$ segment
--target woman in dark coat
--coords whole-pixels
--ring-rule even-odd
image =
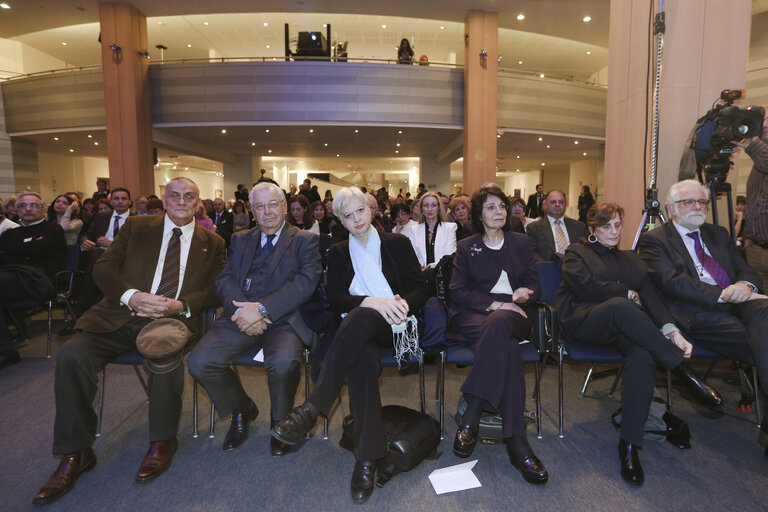
[[[409,240],[404,235],[379,232],[371,226],[371,212],[365,195],[359,189],[352,187],[340,190],[333,202],[334,214],[349,232],[349,239],[331,246],[328,258],[327,295],[331,308],[344,317],[324,360],[314,389],[307,400],[273,428],[272,435],[280,441],[292,445],[302,440],[321,414],[327,417],[345,381],[348,385],[351,415],[355,418],[356,462],[351,481],[351,494],[354,501],[360,503],[366,501],[373,491],[376,462],[387,455],[378,382],[381,371],[378,347],[393,347],[393,338],[405,326],[415,326],[413,316],[423,305],[429,296],[420,265]]]
[[[622,227],[623,209],[615,203],[602,202],[592,206],[587,215],[588,240],[581,244],[575,242],[566,251],[562,268],[562,281],[554,299],[563,334],[579,342],[600,345],[612,345],[624,355],[622,398],[622,422],[618,452],[621,463],[621,475],[629,484],[642,485],[644,478],[637,451],[642,447],[644,426],[653,396],[657,362],[668,369],[677,368],[691,354],[692,346],[680,332],[649,279],[646,266],[640,257],[633,252],[618,249]]]
[[[587,213],[591,207],[595,204],[595,200],[590,191],[589,185],[582,186],[580,194],[578,198],[578,204],[577,206],[579,215],[578,220],[585,223],[587,222],[586,219]]]
[[[520,341],[526,339],[531,331],[534,308],[527,308],[539,297],[540,291],[534,259],[527,236],[509,231],[509,199],[496,185],[480,188],[473,196],[471,216],[475,234],[459,242],[456,254],[450,287],[451,306],[449,311],[452,330],[473,345],[475,356],[472,368],[461,389],[468,404],[454,439],[454,453],[460,457],[469,457],[476,444],[481,413],[484,409],[499,411],[503,419],[502,430],[511,463],[529,483],[546,484],[548,477],[546,470],[527,442],[524,418],[525,378]]]

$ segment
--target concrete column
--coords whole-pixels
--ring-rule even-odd
[[[249,191],[256,180],[254,178],[253,157],[249,154],[237,154],[236,162],[223,162],[223,175],[224,173],[223,184],[224,188],[223,193],[225,201],[234,197],[234,192],[237,188],[237,184],[243,184]]]
[[[421,180],[425,185],[426,189],[430,191],[440,192],[445,195],[450,195],[452,192],[450,182],[450,163],[439,163],[436,155],[422,155],[420,161],[420,172]]]
[[[486,182],[496,182],[496,160],[497,102],[498,12],[468,11],[465,21],[465,56],[464,77],[465,81],[463,151],[463,189],[470,194]],[[482,49],[488,53],[486,57],[481,56]]]
[[[722,89],[744,89],[750,30],[750,0],[678,0],[664,3],[666,15],[666,32],[664,37],[660,100],[657,185],[662,202],[669,187],[678,180],[679,162],[685,142],[697,118],[708,110]],[[650,0],[611,0],[606,135],[604,199],[621,203],[626,211],[625,226],[635,229],[640,221],[651,166],[650,145],[652,134],[652,76],[649,92],[651,106],[647,120],[645,113],[646,83],[646,64],[648,56],[648,17]],[[648,129],[647,176],[643,172],[644,141],[647,121]],[[633,236],[623,236],[622,247],[630,247]],[[652,45],[651,69],[655,69],[655,44]],[[731,175],[728,180],[736,183],[736,176]]]
[[[111,187],[124,186],[136,195],[153,193],[154,182],[152,144],[152,129],[148,72],[149,59],[139,55],[139,51],[147,50],[147,32],[145,16],[129,4],[99,3],[104,85],[104,98],[110,180]],[[119,51],[109,47],[113,44],[119,46]]]

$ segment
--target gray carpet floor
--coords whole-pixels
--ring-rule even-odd
[[[543,377],[543,439],[536,439],[535,427],[528,428],[530,444],[549,470],[550,480],[544,487],[527,484],[509,463],[503,445],[479,445],[470,460],[479,460],[474,470],[483,487],[437,496],[427,479],[431,471],[466,461],[453,456],[452,439],[456,424],[451,416],[459,396],[459,388],[469,369],[446,369],[446,425],[441,458],[426,461],[409,473],[398,475],[364,505],[354,506],[349,497],[349,482],[354,462],[352,454],[338,447],[343,417],[349,412],[345,392],[330,421],[330,438],[324,441],[319,421],[311,439],[281,459],[269,456],[268,397],[263,369],[242,368],[241,379],[262,412],[250,429],[250,439],[238,449],[225,453],[220,448],[229,422],[218,420],[215,438],[208,438],[209,402],[206,393],[200,392],[199,437],[193,439],[192,380],[187,376],[178,451],[171,469],[151,484],[136,484],[133,477],[147,448],[146,400],[132,367],[108,365],[103,432],[94,445],[99,462],[92,471],[83,475],[69,495],[45,507],[49,510],[108,511],[160,510],[164,511],[329,510],[439,510],[443,512],[471,510],[624,511],[747,511],[768,510],[768,461],[756,441],[755,415],[737,412],[738,387],[729,381],[726,365],[720,363],[710,381],[725,395],[726,404],[715,412],[690,403],[679,388],[673,388],[674,412],[690,424],[693,448],[681,451],[668,443],[648,442],[640,454],[647,481],[641,489],[629,486],[620,478],[617,451],[618,434],[610,422],[610,414],[620,405],[617,397],[608,397],[612,378],[593,381],[584,399],[576,396],[588,366],[567,362],[565,370],[565,438],[557,436],[557,367],[548,366]],[[33,496],[57,465],[51,454],[54,412],[53,375],[55,359],[45,359],[45,317],[38,313],[29,324],[31,340],[20,346],[23,362],[0,371],[0,511],[41,510],[30,503]],[[380,383],[383,404],[395,403],[418,408],[418,373],[401,375],[394,369],[385,369]],[[427,367],[427,411],[437,415],[434,393],[437,372],[434,364]],[[533,388],[533,366],[527,368],[529,391]],[[56,311],[54,329],[61,328],[61,313]],[[55,337],[54,349],[67,340]],[[296,400],[303,398],[303,382]]]

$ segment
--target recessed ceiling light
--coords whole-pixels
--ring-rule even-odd
[[[68,43],[66,42],[62,42],[62,44],[63,46],[67,46]]]
[[[542,73],[538,76],[540,76],[540,78],[544,78],[545,75]]]
[[[518,14],[517,16],[517,20],[520,21],[521,21],[525,19],[525,15],[523,14]]]
[[[270,149],[269,148],[268,153],[272,153],[272,150]]]
[[[382,29],[386,29],[387,27],[387,25],[386,24],[382,24]]]
[[[222,134],[226,134],[227,132],[227,130],[226,129],[222,129],[221,132]]]
[[[309,133],[313,133],[314,131],[315,130],[311,129],[310,128]]]
[[[96,141],[94,143],[95,146],[97,146],[100,144],[98,143],[100,142]]]
[[[588,22],[592,20],[591,16],[586,16],[583,18],[583,22]]]
[[[360,131],[357,129],[356,128],[354,132],[357,133]]]
[[[574,142],[575,145],[577,145],[580,143],[578,142],[580,141],[576,140]]]
[[[157,24],[162,26],[163,24],[164,26],[164,22],[160,21],[158,21]]]
[[[396,150],[395,153],[398,154],[399,152],[399,150]]]
[[[209,24],[209,22],[205,21],[203,23],[204,26],[208,26]]]
[[[587,55],[591,55],[591,51],[587,51],[586,53]]]
[[[256,146],[256,142],[252,142],[251,144],[252,146]]]
[[[89,134],[87,136],[89,139],[93,137],[91,136],[93,135]]]
[[[5,3],[0,3],[0,8],[6,9],[10,9],[12,7],[9,4]]]
[[[187,47],[190,48],[193,46],[191,44],[187,44]]]
[[[520,159],[520,155],[516,155],[516,159]]]
[[[323,25],[323,28],[327,28],[327,24],[325,22]]]
[[[583,156],[587,156],[587,153],[585,152],[584,151]]]
[[[265,133],[270,133],[270,130],[269,129],[265,129]]]
[[[403,133],[401,129],[400,131],[399,129],[398,134],[402,134]]]
[[[444,30],[445,28],[445,26],[440,26],[440,30]]]
[[[336,154],[336,157],[340,157],[340,154]]]
[[[269,49],[270,47],[270,45],[266,45],[266,48]]]
[[[269,26],[268,22],[264,22],[263,25],[264,27],[268,27]]]
[[[185,167],[185,169],[183,170],[188,171],[189,169],[189,167]]]
[[[324,143],[324,147],[327,147],[328,145],[328,143]]]
[[[59,137],[54,137],[54,141],[59,141]]]
[[[521,65],[524,63],[522,62],[524,61],[520,60],[518,62],[519,65]]]
[[[546,165],[545,162],[541,162],[541,166],[545,166]]]
[[[544,138],[540,137],[539,136],[538,141],[543,141],[543,139]]]
[[[399,146],[402,144],[398,143],[396,145],[397,147],[401,147]]]
[[[516,172],[520,172],[520,169],[516,169]]]
[[[501,138],[501,135],[497,135],[497,138]]]
[[[74,152],[74,149],[70,148],[69,151],[69,152],[73,153],[71,152]]]

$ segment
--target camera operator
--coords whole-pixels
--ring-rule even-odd
[[[768,116],[763,121],[762,133],[760,137],[749,137],[739,141],[732,141],[735,145],[741,147],[752,160],[754,164],[749,175],[747,183],[747,210],[749,217],[744,233],[744,244],[748,265],[758,272],[764,283],[768,283]]]

